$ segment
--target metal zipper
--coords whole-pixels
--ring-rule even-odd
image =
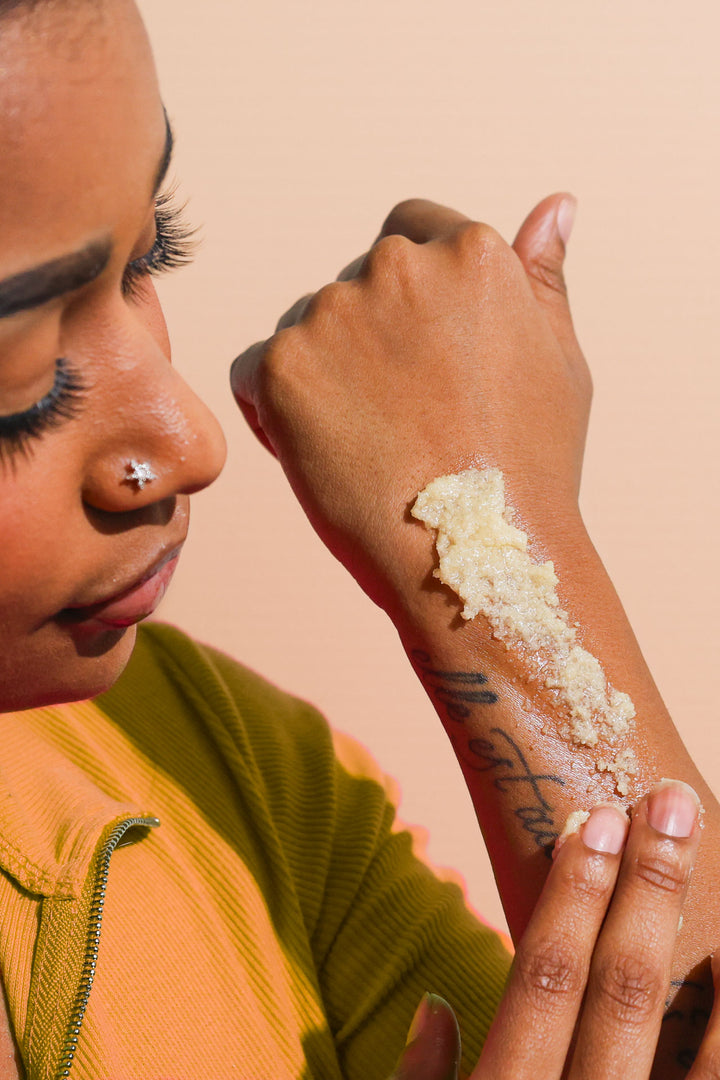
[[[86,947],[79,987],[72,1008],[67,1035],[62,1051],[61,1059],[54,1075],[54,1080],[65,1080],[69,1075],[74,1059],[81,1027],[87,1007],[95,975],[111,856],[128,830],[137,826],[154,828],[160,825],[158,818],[130,818],[120,823],[115,827],[99,853],[94,889],[90,909]]]

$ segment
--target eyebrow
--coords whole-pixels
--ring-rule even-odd
[[[80,250],[60,257],[0,281],[0,319],[8,318],[20,312],[37,308],[52,300],[91,283],[101,275],[107,266],[112,253],[112,243],[109,237],[91,242]],[[155,176],[152,198],[155,198],[168,172],[174,145],[174,137],[167,113],[165,111],[166,139],[162,155]]]
[[[157,195],[159,190],[167,175],[173,153],[174,145],[174,135],[168,115],[167,110],[163,107],[166,130],[166,138],[163,153],[157,170],[152,194],[154,199]]]
[[[22,311],[34,309],[56,298],[90,283],[100,276],[109,262],[112,245],[109,239],[97,241],[78,251],[53,260],[0,282],[0,319],[12,316]]]

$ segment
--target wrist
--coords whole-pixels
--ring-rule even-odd
[[[439,482],[431,480],[421,492],[416,491],[403,501],[404,511],[397,515],[396,523],[367,546],[371,560],[379,571],[378,577],[382,582],[383,606],[396,625],[406,623],[422,625],[426,621],[434,627],[440,610],[451,620],[464,609],[457,593],[437,580],[438,567],[437,530],[420,519],[417,509],[428,488],[436,483],[466,476],[496,474],[506,494],[511,523],[527,536],[529,553],[536,564],[549,561],[560,562],[574,573],[604,573],[581,516],[574,487],[566,491],[515,479],[509,472],[505,477],[497,470],[478,466],[441,477]]]
[[[453,533],[441,513],[439,527],[440,572],[462,596],[426,573],[421,588],[406,596],[401,618],[396,621],[400,635],[422,681],[428,685],[428,671],[451,673],[455,680],[482,675],[485,684],[490,678],[500,705],[490,711],[519,733],[543,739],[545,756],[551,752],[582,770],[597,795],[634,797],[634,775],[640,785],[657,779],[655,755],[638,762],[637,750],[645,745],[648,725],[663,725],[679,743],[618,598],[576,508],[534,511],[525,505],[497,517],[499,526],[483,524],[480,533],[469,531],[474,544],[464,546],[462,526]],[[493,720],[488,710],[474,710],[469,733],[482,736],[482,727]],[[438,709],[445,723],[453,719],[446,707]],[[452,491],[441,507],[455,509]],[[438,686],[428,688],[437,705]],[[453,689],[444,687],[444,707]],[[455,567],[460,567],[459,579],[452,578]]]
[[[464,603],[455,588],[441,581],[435,530],[412,518],[406,527],[403,561],[397,560],[389,573],[391,601],[388,612],[403,638],[408,640],[427,635],[433,641],[447,637],[455,642],[466,641],[468,649],[494,657],[504,656],[508,651],[482,613],[473,618],[462,618]],[[578,621],[590,593],[593,605],[601,601],[601,608],[597,613],[602,621],[608,615],[609,595],[617,602],[610,580],[588,534],[576,503],[559,499],[551,502],[546,497],[541,500],[526,499],[521,503],[512,501],[512,524],[527,535],[527,550],[530,560],[536,565],[551,563],[559,580],[557,590],[561,608],[573,608],[574,621]]]

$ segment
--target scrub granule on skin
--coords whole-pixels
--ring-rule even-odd
[[[561,832],[558,837],[558,841],[562,841],[569,836],[579,832],[581,827],[589,818],[590,812],[586,810],[575,810],[570,813]]]
[[[560,734],[580,746],[595,747],[600,741],[610,748],[632,732],[635,709],[629,696],[609,685],[599,661],[577,642],[577,630],[570,626],[556,593],[558,581],[552,562],[535,563],[528,553],[528,536],[513,524],[512,509],[505,504],[504,477],[498,468],[471,470],[434,479],[418,496],[411,514],[436,532],[436,548],[440,564],[433,574],[457,593],[465,605],[461,615],[468,620],[482,614],[488,619],[495,637],[509,645],[522,645],[543,685],[555,691],[570,715]],[[637,765],[633,750],[625,749],[615,756],[608,752],[596,761],[597,770],[613,774],[619,794],[627,794]]]

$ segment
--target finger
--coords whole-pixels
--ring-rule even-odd
[[[582,1001],[594,947],[615,886],[628,826],[627,818],[619,804],[595,806],[578,834],[569,836],[561,846],[532,917],[518,947],[508,985],[485,1045],[474,1080],[557,1080],[562,1075]]]
[[[276,326],[276,332],[298,324],[302,319],[315,294],[308,293],[296,301],[279,319]],[[360,273],[366,260],[366,253],[363,253],[340,271],[335,281],[342,282],[356,278]]]
[[[428,200],[418,199],[409,199],[396,205],[385,220],[380,232],[371,246],[372,249],[383,239],[392,235],[400,235],[419,244],[451,236],[462,225],[467,223],[471,220],[459,212]],[[337,281],[348,281],[361,275],[367,263],[368,252],[355,259],[342,270],[337,277]]]
[[[238,405],[252,431],[265,448],[276,457],[276,452],[262,426],[255,404],[257,394],[259,377],[268,342],[260,342],[251,346],[236,358],[231,366],[230,377],[231,389]]]
[[[280,318],[276,326],[276,332],[297,324],[301,319],[304,314],[307,307],[315,294],[309,293],[297,300]]]
[[[570,1073],[571,1080],[607,1080],[621,1076],[626,1080],[647,1080],[652,1065],[670,983],[672,958],[683,904],[699,838],[699,801],[690,786],[667,780],[657,786],[635,811],[614,898],[594,955],[579,1032]]]
[[[513,248],[521,261],[537,299],[544,308],[554,332],[564,347],[579,350],[572,323],[564,274],[564,264],[566,249],[573,223],[577,202],[568,192],[548,196],[532,210],[523,223],[513,243]]]
[[[720,1080],[720,951],[713,955],[711,963],[714,991],[714,1002],[707,1028],[693,1065],[686,1080]]]
[[[362,270],[368,253],[364,253],[349,264],[338,274],[336,280],[340,282],[344,281],[348,281],[358,276]]]
[[[470,219],[459,212],[431,201],[420,199],[411,199],[398,204],[390,213],[386,219],[375,243],[389,235],[401,235],[419,244],[451,236],[461,225],[468,223]]]
[[[461,1056],[460,1034],[454,1012],[448,1002],[435,994],[426,994],[414,1016],[409,1032],[406,1046],[393,1072],[391,1080],[456,1080]]]
[[[398,204],[387,217],[373,246],[388,235],[402,235],[418,244],[451,235],[461,225],[471,220],[461,213],[428,200],[411,199]],[[299,322],[312,298],[313,294],[308,294],[295,302],[279,320],[276,329],[281,330]],[[339,282],[348,281],[361,275],[368,253],[363,253],[341,270],[336,279]]]
[[[309,293],[299,299],[281,316],[276,326],[276,332],[294,325],[300,322],[315,293]],[[335,281],[342,282],[349,281],[355,278],[360,274],[366,259],[367,253],[363,253],[340,271]]]

